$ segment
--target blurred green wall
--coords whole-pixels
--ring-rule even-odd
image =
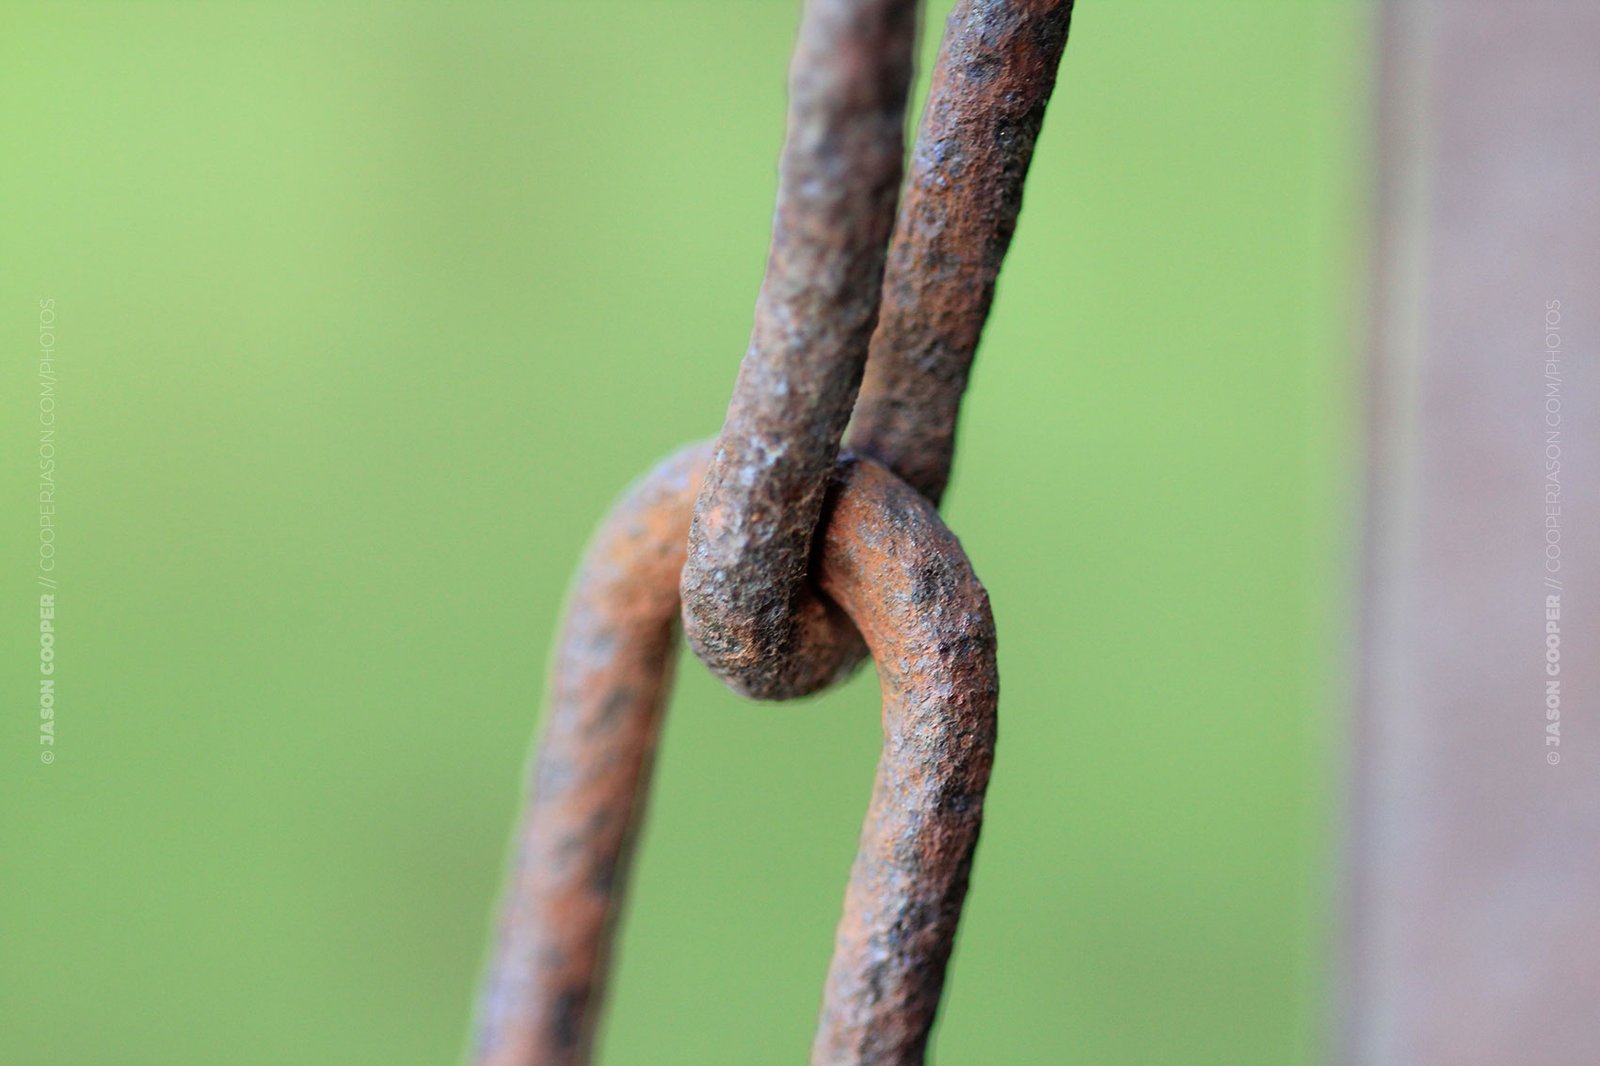
[[[0,51],[6,216],[0,272],[1,525],[0,1060],[25,1066],[449,1062],[458,1056],[564,584],[590,528],[623,484],[680,442],[715,432],[745,342],[768,234],[794,3],[8,5]],[[1277,1064],[1318,1060],[1349,465],[1351,253],[1356,243],[1366,25],[1356,4],[1082,0],[968,404],[948,514],[991,592],[1001,634],[1002,737],[983,842],[934,1053],[945,1064]],[[602,1047],[606,1063],[741,1064],[802,1061],[878,746],[873,678],[802,706],[745,706],[685,662],[667,734]],[[42,765],[37,738],[36,354],[39,298],[57,301],[59,502],[57,762]]]

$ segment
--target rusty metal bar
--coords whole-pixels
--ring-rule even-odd
[[[587,1062],[605,982],[610,939],[626,878],[631,842],[638,829],[669,684],[679,604],[677,592],[691,511],[708,450],[704,445],[678,452],[627,492],[595,534],[573,587],[553,667],[546,714],[509,880],[500,902],[498,930],[478,1004],[474,1061],[480,1066],[575,1066]]]
[[[848,614],[870,647],[882,686],[884,745],[838,932],[812,1058],[813,1066],[917,1066],[922,1063],[967,887],[993,755],[998,691],[994,627],[987,598],[955,536],[944,525],[931,502],[885,469],[866,459],[842,464],[821,537],[819,584]]]
[[[884,749],[846,900],[812,1061],[819,1066],[909,1066],[922,1061],[965,892],[992,759],[997,691],[994,631],[987,598],[955,539],[928,501],[875,463],[847,460],[835,472],[820,536],[819,584],[853,619],[877,659],[883,692]],[[678,577],[692,508],[711,449],[703,445],[679,453],[630,490],[597,533],[574,590],[560,645],[548,713],[493,956],[479,1006],[475,1062],[480,1066],[580,1066],[588,1062],[604,987],[607,955],[645,796],[668,683]]]
[[[857,392],[877,314],[885,251],[891,229],[902,166],[904,113],[915,37],[916,0],[809,0],[790,73],[790,105],[771,248],[749,348],[744,357],[690,535],[689,556],[682,583],[686,635],[699,657],[730,686],[757,698],[788,698],[819,689],[853,667],[863,654],[859,639],[834,610],[815,599],[806,581],[813,537],[828,477]]]
[[[883,300],[847,444],[852,450],[880,461],[937,504],[949,478],[960,401],[1021,206],[1024,182],[1067,38],[1072,0],[962,0],[950,15],[905,184],[883,284]]]
[[[694,525],[683,585],[686,634],[699,657],[732,687],[758,698],[787,698],[815,691],[848,672],[860,658],[859,640],[805,581],[822,484],[854,405],[851,448],[881,460],[937,503],[948,479],[960,399],[1021,205],[1022,187],[1068,33],[1072,0],[963,0],[949,20],[884,275],[883,239],[899,173],[900,121],[909,69],[910,9],[864,3],[851,20],[838,4],[810,8],[794,62],[789,139],[785,148],[773,249],[755,323]]]

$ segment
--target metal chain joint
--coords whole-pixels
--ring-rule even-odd
[[[884,749],[844,904],[811,1060],[814,1066],[911,1066],[922,1062],[966,890],[994,750],[998,682],[988,597],[935,508],[949,477],[959,403],[1020,207],[1023,183],[1066,39],[1072,0],[962,0],[951,15],[902,190],[903,122],[915,44],[916,0],[807,0],[790,75],[790,104],[771,250],[749,345],[719,438],[677,453],[629,490],[592,540],[565,618],[531,789],[478,1012],[475,1060],[480,1066],[580,1066],[590,1060],[610,946],[664,711],[677,619],[699,658],[732,688],[759,699],[788,699],[820,690],[874,655],[883,693]]]

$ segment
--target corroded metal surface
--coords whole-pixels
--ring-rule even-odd
[[[884,272],[884,246],[900,168],[900,123],[909,71],[911,5],[840,3],[810,5],[794,62],[790,119],[772,248],[752,335],[695,519],[683,584],[686,633],[698,656],[732,687],[757,698],[789,699],[821,688],[851,671],[862,653],[857,636],[805,583],[822,488],[854,403],[851,449],[880,460],[937,503],[948,479],[960,399],[1020,208],[1023,184],[1066,39],[1071,0],[963,0],[950,17]]]
[[[821,688],[853,667],[863,654],[857,635],[810,592],[806,579],[823,494],[856,394],[876,318],[884,260],[902,168],[904,114],[915,30],[915,0],[811,0],[806,7],[791,71],[789,115],[770,256],[756,309],[755,323],[693,525],[683,584],[686,636],[701,659],[730,686],[757,698],[789,698]]]
[[[874,462],[845,460],[835,470],[823,515],[817,578],[823,590],[847,612],[875,655],[883,691],[884,748],[837,938],[813,1060],[817,1066],[900,1066],[922,1062],[964,896],[993,754],[997,689],[994,631],[987,598],[955,539],[926,500]],[[561,640],[548,717],[479,1018],[476,1062],[482,1066],[575,1066],[587,1062],[602,995],[609,943],[626,878],[629,849],[641,816],[667,686],[678,574],[697,485],[711,450],[700,445],[669,460],[627,494],[602,527],[584,563]]]
[[[844,608],[866,639],[878,669],[883,696],[884,746],[839,928],[812,1059],[813,1066],[913,1066],[920,1063],[943,988],[943,979],[963,901],[993,756],[998,686],[994,629],[987,598],[957,540],[926,499],[879,465],[863,460],[841,463],[837,493],[823,530],[819,577],[823,590]]]
[[[577,1066],[588,1061],[632,839],[638,829],[666,692],[674,627],[680,612],[693,650],[732,688],[763,699],[803,696],[848,673],[870,648],[882,682],[884,747],[830,967],[812,1062],[818,1066],[907,1066],[923,1061],[975,849],[995,738],[995,638],[986,596],[935,507],[949,473],[957,406],[1020,205],[1021,189],[1067,31],[1069,0],[963,0],[951,18],[894,239],[887,293],[883,272],[901,169],[902,125],[914,34],[915,0],[808,0],[791,73],[791,103],[772,246],[750,343],[718,441],[681,452],[632,489],[597,534],[572,597],[516,862],[478,1015],[478,1066]],[[851,440],[910,481],[869,459],[840,458],[840,441],[872,354]]]
[[[573,589],[555,659],[546,712],[510,877],[500,903],[499,927],[478,1006],[475,1062],[482,1066],[565,1066],[587,1062],[606,972],[606,959],[632,841],[638,827],[669,684],[679,603],[677,589],[693,502],[709,450],[703,444],[671,457],[624,495],[592,540]]]
[[[849,437],[850,449],[879,460],[937,503],[949,478],[959,404],[1021,206],[1023,186],[1068,33],[1072,0],[962,0],[950,17],[913,154],[883,284],[883,303]]]

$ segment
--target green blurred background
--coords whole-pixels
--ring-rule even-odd
[[[769,232],[794,2],[607,2],[588,4],[8,4],[0,59],[6,151],[0,333],[4,338],[0,773],[0,1061],[27,1066],[450,1062],[458,1058],[563,588],[588,532],[621,487],[672,447],[715,432],[745,343]],[[969,398],[948,514],[991,592],[1002,641],[1001,745],[974,882],[933,1054],[944,1064],[1277,1064],[1321,1061],[1353,472],[1353,264],[1361,242],[1368,24],[1360,3],[1082,1]],[[689,662],[681,669],[603,1036],[604,1063],[756,1064],[802,1062],[878,746],[874,679],[799,706],[747,706]],[[55,764],[40,763],[36,714],[37,299],[58,302],[60,689]]]

